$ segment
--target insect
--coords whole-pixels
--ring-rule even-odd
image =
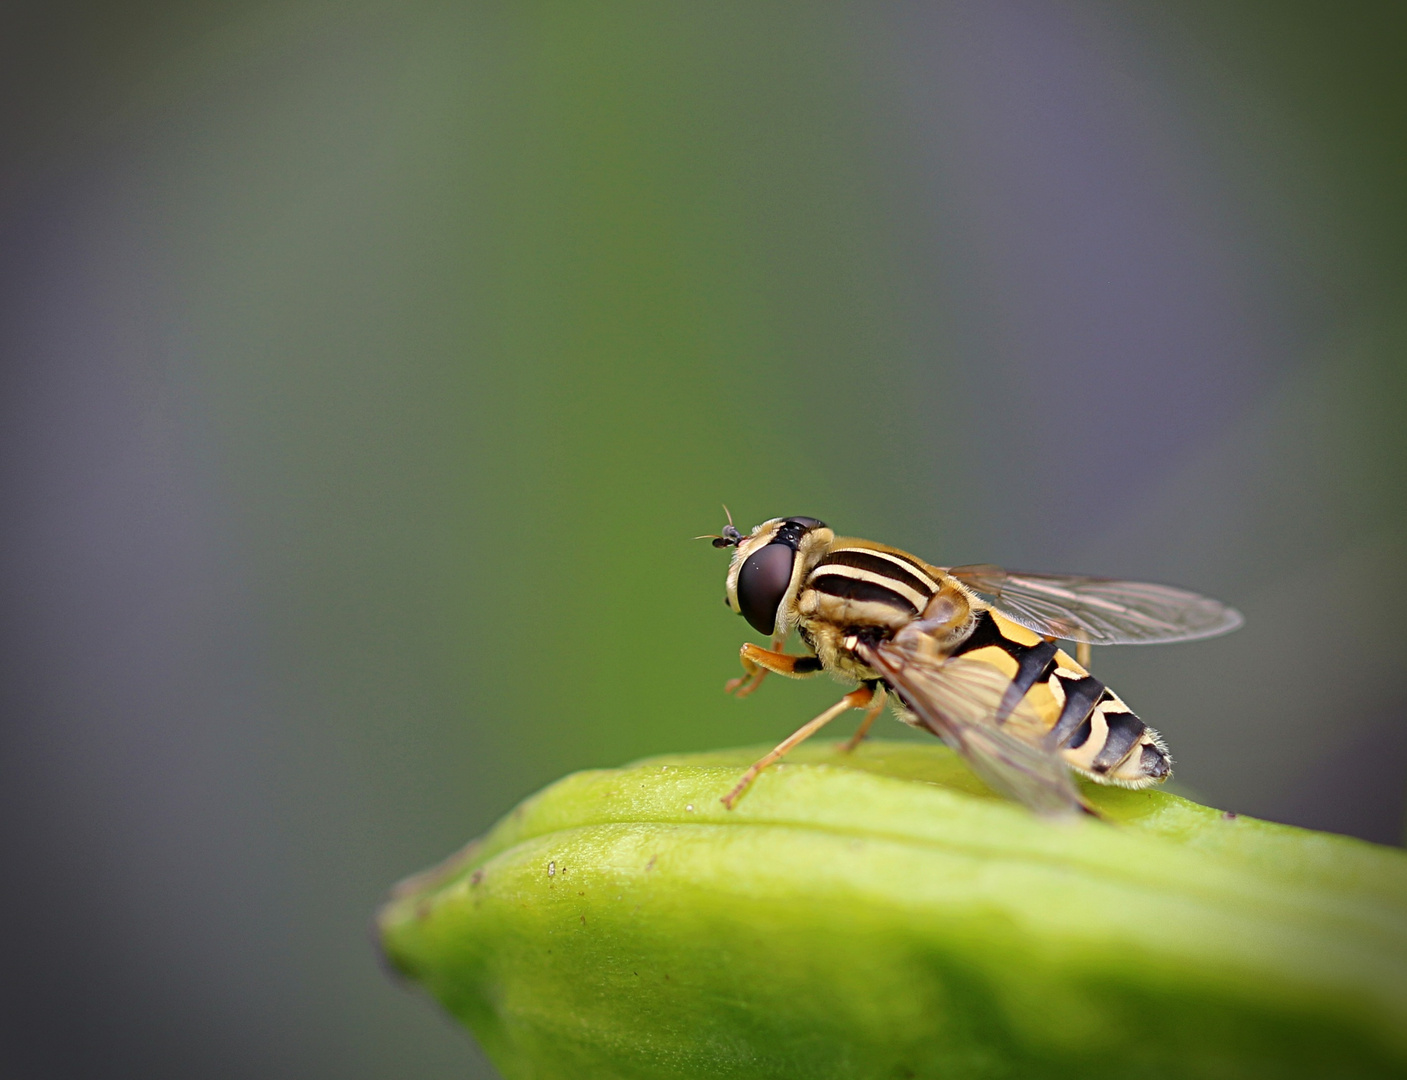
[[[722,801],[731,809],[759,773],[849,708],[864,708],[866,716],[845,749],[854,750],[888,700],[901,721],[941,737],[993,789],[1044,814],[1088,810],[1072,779],[1072,770],[1099,783],[1142,789],[1169,777],[1172,761],[1162,738],[1089,671],[1089,645],[1186,641],[1230,632],[1244,621],[1238,612],[1216,601],[1170,586],[1080,576],[1021,573],[990,565],[939,568],[896,548],[865,540],[838,537],[823,521],[809,517],[773,518],[743,536],[731,519],[712,544],[734,549],[726,580],[726,605],[772,641],[770,649],[746,643],[740,651],[745,674],[725,687],[740,697],[754,692],[769,672],[799,678],[824,672],[859,685],[750,767]],[[794,656],[781,650],[793,627],[811,653]],[[1078,660],[1056,645],[1059,639],[1075,642]]]

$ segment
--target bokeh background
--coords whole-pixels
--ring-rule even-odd
[[[1407,781],[1407,420],[1407,9],[1397,3],[1036,0],[853,4],[202,2],[52,3],[0,7],[0,710],[0,1075],[21,1078],[491,1077],[469,1038],[378,970],[367,925],[383,889],[479,833],[516,800],[567,771],[668,751],[775,740],[832,698],[830,684],[774,684],[742,704],[721,695],[747,627],[720,606],[725,556],[690,536],[781,514],[804,513],[947,563],[981,561],[1181,582],[1242,607],[1246,629],[1218,642],[1097,653],[1096,669],[1172,742],[1182,788],[1228,809],[1400,843]]]

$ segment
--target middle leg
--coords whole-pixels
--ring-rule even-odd
[[[852,753],[866,737],[870,728],[883,708],[886,701],[886,691],[883,684],[878,684],[874,689],[873,698],[857,730],[842,748],[843,753]]]
[[[851,708],[863,708],[870,703],[874,695],[870,688],[863,685],[846,695],[837,703],[804,725],[748,769],[735,787],[720,800],[730,811],[738,799],[762,771],[819,730],[841,713]]]

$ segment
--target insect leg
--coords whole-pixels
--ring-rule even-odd
[[[784,641],[774,640],[772,649],[768,650],[750,643],[743,645],[739,655],[746,676],[730,680],[725,685],[725,693],[736,693],[737,697],[742,698],[753,692],[769,672],[800,678],[815,674],[821,670],[820,660],[813,656],[796,656],[779,651]]]
[[[1076,644],[1076,661],[1087,673],[1090,669],[1091,657],[1091,646],[1089,642],[1085,641],[1078,641]]]
[[[862,686],[842,697],[840,701],[801,727],[770,752],[751,766],[732,790],[720,800],[730,811],[738,799],[761,772],[847,709],[864,707],[870,703],[873,693],[868,686]]]
[[[847,753],[853,752],[859,744],[866,737],[871,726],[883,708],[886,700],[886,692],[883,684],[878,684],[875,688],[873,698],[860,725],[852,736],[842,748],[842,752]]]
[[[737,692],[737,696],[744,697],[753,692],[765,678],[768,670],[758,663],[752,654],[769,652],[747,642],[741,648],[740,659],[745,672],[744,676],[729,680],[725,685],[725,694]],[[771,651],[779,655],[783,642],[774,638]]]

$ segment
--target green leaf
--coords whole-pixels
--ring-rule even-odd
[[[1109,820],[1050,821],[993,796],[942,746],[875,742],[848,757],[829,744],[803,747],[764,775],[731,813],[718,803],[758,748],[667,758],[569,776],[520,805],[483,838],[440,867],[399,885],[378,919],[385,956],[469,1027],[508,1078],[1155,1077],[1407,1077],[1407,852],[1227,814],[1167,794],[1090,787],[1086,794]]]

